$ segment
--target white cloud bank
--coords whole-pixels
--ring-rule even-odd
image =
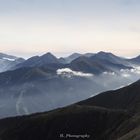
[[[139,76],[140,72],[140,67],[133,67],[135,68],[128,70],[130,69],[123,70],[125,69],[121,69],[120,72],[123,74],[138,74]]]
[[[94,75],[90,73],[85,73],[78,71],[74,71],[69,68],[61,68],[63,69],[58,69],[57,72],[58,75],[62,75],[70,78],[70,77],[75,76],[81,77],[85,77],[90,78],[88,77],[93,77]]]

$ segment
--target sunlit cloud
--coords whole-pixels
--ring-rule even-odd
[[[62,69],[58,69],[57,72],[58,75],[62,75],[62,76],[70,78],[74,76],[81,77],[89,78],[95,76],[93,74],[89,73],[85,73],[78,71],[74,71],[69,68],[64,68]]]

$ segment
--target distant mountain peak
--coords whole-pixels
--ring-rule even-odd
[[[71,54],[68,58],[72,60],[73,60],[81,56],[83,54],[78,53],[75,53]]]
[[[17,68],[26,67],[36,67],[45,66],[49,64],[59,64],[59,60],[52,54],[49,52],[41,56],[34,56],[28,59],[24,62],[21,64],[17,65],[16,70]]]
[[[7,55],[5,54],[0,52],[0,56],[3,55]]]
[[[140,55],[138,55],[138,56],[133,59],[140,59]]]
[[[112,53],[108,52],[101,51],[96,54],[98,55],[114,55]]]
[[[71,63],[74,62],[85,61],[89,61],[91,60],[87,57],[83,55],[79,57],[72,61]]]
[[[136,57],[128,60],[131,62],[136,64],[140,64],[140,55],[139,55]]]
[[[2,53],[0,53],[0,59],[4,58],[13,59],[17,59],[17,57],[15,56]]]
[[[39,57],[44,56],[55,56],[50,52],[48,52],[44,54]]]
[[[69,63],[81,56],[83,54],[78,53],[74,53],[69,56],[64,58],[65,59],[65,63]],[[61,60],[62,60],[62,59],[61,58]],[[63,62],[64,62],[64,61],[63,60]]]
[[[58,63],[58,59],[51,53],[49,52],[45,54],[41,56],[40,55],[40,59],[44,60],[49,63]]]
[[[75,53],[70,54],[73,55],[81,55],[81,53],[73,52]]]
[[[114,53],[99,51],[101,52],[99,52],[93,56],[92,55],[92,57],[96,56],[94,57],[98,57],[102,59],[106,59],[111,60],[112,59],[115,63],[116,60],[120,62],[119,63],[123,62],[124,61],[124,58],[123,57],[119,57],[119,56],[112,54]],[[126,62],[127,61],[124,62],[125,64]]]
[[[53,56],[51,55],[55,56],[50,52],[48,52],[43,55],[41,56],[48,55],[49,57],[49,55]]]

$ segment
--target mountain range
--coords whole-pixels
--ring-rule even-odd
[[[5,140],[32,140],[30,139],[37,140],[52,140],[67,139],[74,140],[78,138],[81,139],[85,138],[91,140],[138,140],[140,137],[140,103],[140,81],[136,82],[123,88],[117,90],[113,90],[104,92],[86,100],[79,102],[63,108],[56,109],[52,111],[34,114],[33,115],[17,117],[4,119],[0,120],[0,139]]]
[[[92,53],[83,54],[75,53],[67,57],[63,58],[62,57],[60,58],[55,57],[53,54],[49,53],[47,53],[41,56],[34,56],[26,60],[15,64],[10,66],[9,69],[4,70],[12,70],[24,67],[40,67],[44,66],[55,69],[56,70],[59,68],[70,68],[73,70],[85,72],[89,72],[95,74],[101,74],[102,72],[109,71],[115,71],[123,69],[132,69],[133,67],[133,65],[139,65],[139,56],[135,58],[129,59],[124,58],[113,55],[115,54],[104,52],[100,52],[96,54]]]
[[[63,58],[62,57],[60,58],[55,57],[53,54],[49,53],[47,53],[41,56],[34,56],[26,60],[13,56],[5,54],[0,53],[0,62],[2,66],[1,71],[2,72],[9,70],[13,70],[25,67],[40,67],[44,66],[55,69],[56,70],[59,68],[70,68],[73,70],[86,72],[90,72],[94,74],[99,74],[106,71],[114,71],[122,69],[132,69],[134,65],[140,65],[140,56],[136,57],[137,58],[128,59],[116,56],[114,54],[106,52],[100,52],[98,53],[89,53],[83,54],[75,53],[67,57]]]
[[[138,57],[134,59],[128,59],[116,56],[112,53],[100,52],[96,54],[89,53],[87,54],[78,54],[76,53],[71,56],[75,59],[68,63],[62,63],[59,58],[55,57],[52,53],[47,53],[41,56],[35,56],[30,58],[26,60],[13,56],[1,55],[1,59],[8,58],[10,62],[13,58],[14,65],[10,65],[10,68],[0,73],[0,118],[19,115],[29,114],[42,111],[48,111],[59,107],[63,107],[70,104],[86,99],[97,94],[101,92],[118,88],[129,84],[134,82],[139,79],[140,73],[138,61]],[[19,59],[23,61],[19,63],[14,64]],[[68,58],[62,58],[66,60]],[[137,62],[134,61],[137,60]]]

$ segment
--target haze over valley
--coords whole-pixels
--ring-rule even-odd
[[[51,110],[57,108],[72,104],[79,101],[83,100],[96,95],[104,91],[117,89],[123,87],[132,83],[136,81],[140,78],[140,56],[134,57],[136,58],[127,59],[123,57],[119,57],[111,53],[102,51],[98,53],[91,53],[83,54],[75,53],[67,57],[63,58],[62,57],[58,58],[53,55],[54,54],[49,53],[39,56],[34,56],[26,60],[22,58],[17,57],[4,54],[0,54],[1,71],[0,76],[0,117],[2,118],[10,116],[22,115]]]

